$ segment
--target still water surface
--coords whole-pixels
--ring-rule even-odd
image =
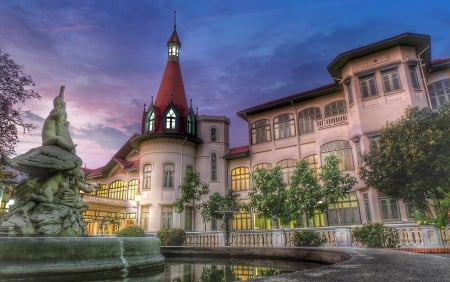
[[[279,260],[272,260],[252,258],[251,259],[225,258],[166,258],[165,273],[160,277],[160,282],[215,282],[246,281],[250,279],[260,278],[264,276],[268,276],[303,270],[322,266],[323,264],[313,262],[301,261]]]

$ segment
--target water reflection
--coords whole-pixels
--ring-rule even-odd
[[[300,261],[282,261],[262,259],[210,258],[166,258],[165,272],[161,277],[160,282],[214,282],[245,281],[265,276],[278,275],[284,273],[312,268],[321,266],[323,264]]]

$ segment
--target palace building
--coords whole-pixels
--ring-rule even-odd
[[[89,203],[89,210],[85,213],[89,234],[110,234],[122,227],[133,224],[141,226],[146,232],[153,233],[164,227],[175,227],[190,231],[208,231],[221,230],[221,223],[213,221],[205,223],[199,213],[193,214],[193,208],[188,206],[183,213],[175,213],[173,204],[180,195],[180,186],[187,170],[194,169],[209,186],[211,194],[218,191],[223,196],[228,189],[238,191],[242,202],[248,200],[247,193],[252,185],[251,174],[256,168],[266,168],[281,167],[285,181],[288,182],[298,161],[305,159],[312,168],[318,169],[326,156],[335,155],[340,159],[340,169],[358,178],[358,184],[349,192],[347,197],[330,206],[327,214],[315,214],[309,226],[326,226],[355,225],[370,222],[404,223],[410,221],[411,208],[405,203],[386,196],[371,187],[367,187],[358,177],[358,167],[361,162],[361,155],[374,145],[380,130],[389,121],[394,121],[402,116],[407,107],[429,107],[436,109],[441,104],[450,101],[450,59],[431,60],[431,38],[427,35],[406,33],[339,54],[327,67],[333,83],[240,110],[236,113],[248,123],[249,145],[236,148],[229,148],[229,119],[225,116],[198,115],[187,101],[180,64],[181,42],[175,27],[167,43],[168,53],[167,63],[155,101],[149,97],[149,107],[143,111],[141,132],[132,136],[102,168],[84,170],[88,181],[101,183],[101,188],[93,193],[83,195],[85,201]],[[242,211],[233,216],[233,230],[271,229],[274,224],[269,220],[261,218],[257,214]]]

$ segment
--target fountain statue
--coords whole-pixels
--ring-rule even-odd
[[[98,185],[87,184],[81,167],[82,161],[76,154],[75,145],[70,135],[64,98],[64,86],[62,86],[59,94],[53,101],[53,108],[45,120],[42,131],[42,145],[12,159],[2,155],[2,163],[28,174],[28,178],[20,182],[16,187],[14,204],[10,207],[0,227],[0,236],[78,236],[87,235],[85,224],[81,215],[87,208],[87,204],[83,202],[80,196],[80,190],[87,192],[93,191]]]
[[[15,188],[15,200],[0,223],[0,281],[9,281],[9,279],[35,279],[42,281],[48,279],[85,281],[91,279],[104,279],[115,278],[122,282],[122,278],[135,277],[145,274],[145,281],[158,281],[164,268],[164,258],[161,253],[159,239],[147,237],[88,237],[82,214],[88,207],[80,195],[80,191],[89,192],[93,191],[100,185],[86,183],[81,167],[82,161],[76,154],[76,146],[71,138],[64,99],[64,86],[62,86],[59,95],[53,100],[53,108],[45,120],[42,131],[42,145],[14,158],[3,155],[0,161],[0,183],[15,176],[8,171],[12,169],[25,173],[29,176],[20,181]]]

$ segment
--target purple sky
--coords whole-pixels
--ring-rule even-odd
[[[450,57],[450,5],[446,0],[440,1],[371,1],[357,0],[335,1],[210,0],[198,1],[143,0],[49,1],[1,0],[0,5],[0,47],[33,78],[43,99],[31,101],[21,109],[33,111],[28,116],[38,127],[32,136],[22,136],[16,153],[22,153],[33,147],[40,146],[40,126],[51,109],[53,98],[58,94],[60,85],[66,85],[65,94],[72,134],[78,154],[89,168],[104,166],[131,135],[139,132],[144,103],[148,105],[157,92],[167,59],[166,43],[173,30],[174,11],[177,10],[177,30],[182,43],[180,60],[187,99],[192,99],[194,108],[198,107],[199,114],[226,115],[231,119],[231,147],[248,144],[247,124],[236,115],[238,111],[261,103],[321,86],[333,82],[325,67],[340,53],[406,32],[411,32],[431,35],[431,59]]]

